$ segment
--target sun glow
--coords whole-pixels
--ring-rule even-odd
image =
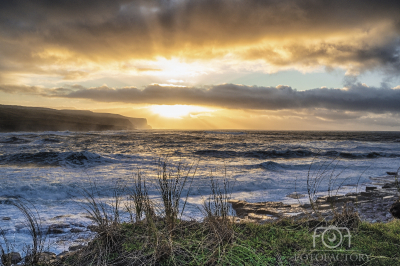
[[[197,115],[200,113],[206,113],[214,111],[212,110],[204,107],[187,105],[154,105],[150,107],[150,110],[154,113],[164,117],[171,118],[181,119],[183,117],[190,115]]]

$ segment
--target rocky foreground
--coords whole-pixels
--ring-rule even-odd
[[[344,207],[349,207],[359,214],[361,220],[373,223],[378,222],[387,222],[393,219],[392,215],[398,209],[392,208],[393,204],[399,199],[399,184],[391,174],[385,177],[373,179],[373,185],[367,186],[364,192],[354,192],[343,195],[329,195],[320,197],[314,200],[313,204],[288,204],[281,202],[268,202],[250,203],[245,201],[235,200],[229,200],[237,215],[236,222],[253,222],[262,223],[271,222],[278,219],[286,217],[291,217],[295,219],[310,218],[323,218],[327,220],[331,220],[336,212],[341,213]],[[302,198],[307,196],[294,193],[287,197],[296,198]]]

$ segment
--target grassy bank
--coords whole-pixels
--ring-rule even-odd
[[[351,247],[349,247],[347,238],[336,248],[330,250],[322,245],[321,239],[317,240],[314,247],[313,238],[314,230],[319,226],[329,226],[317,221],[295,221],[285,220],[263,225],[251,223],[236,224],[218,219],[214,220],[206,220],[202,222],[179,221],[173,231],[167,230],[168,226],[164,219],[156,219],[152,225],[145,221],[133,223],[120,223],[104,229],[99,229],[97,237],[85,248],[65,258],[62,265],[400,265],[400,221],[396,220],[386,224],[376,223],[361,223],[350,230],[351,238]]]

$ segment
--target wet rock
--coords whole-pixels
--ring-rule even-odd
[[[397,174],[397,172],[387,172],[386,171],[387,175],[392,175],[396,176]]]
[[[56,228],[61,229],[70,227],[70,225],[65,223],[61,223],[63,224],[53,224],[49,227],[52,228]]]
[[[55,220],[68,217],[72,216],[70,215],[58,215],[60,216],[56,216],[52,218],[51,219],[51,220]]]
[[[326,196],[318,197],[312,204],[285,204],[281,202],[269,202],[249,203],[245,201],[235,200],[231,200],[232,207],[236,212],[239,217],[237,218],[239,222],[252,222],[263,223],[273,221],[285,217],[292,217],[295,219],[300,219],[308,217],[327,217],[331,218],[334,212],[340,213],[346,207],[353,209],[363,221],[368,221],[372,223],[379,221],[386,222],[396,217],[394,214],[399,213],[400,217],[400,203],[394,203],[399,196],[396,183],[387,183],[381,188],[374,186],[367,186],[365,192],[352,192],[345,195]],[[387,209],[392,206],[390,215]],[[297,192],[292,194],[296,196]]]
[[[38,257],[38,261],[45,264],[54,262],[56,258],[56,254],[51,252],[42,252],[37,255]],[[26,256],[25,258],[25,262],[28,262],[28,265],[30,265],[29,262],[32,262],[32,257],[30,256]]]
[[[49,262],[55,259],[56,259],[56,254],[51,252],[41,252],[39,255],[39,262]]]
[[[15,252],[10,252],[12,253],[4,254],[1,257],[1,261],[3,265],[4,265],[16,264],[23,260],[20,254],[21,253]]]
[[[61,234],[65,232],[61,229],[55,228],[49,228],[48,233],[51,234]]]
[[[397,188],[398,184],[394,183],[385,183],[382,187],[383,189],[392,188]]]
[[[372,200],[370,196],[359,196],[356,198],[360,201],[371,201]]]
[[[301,194],[299,193],[295,192],[287,195],[285,196],[293,199],[298,199],[307,197],[303,194]]]
[[[250,213],[265,215],[265,214],[272,215],[278,217],[282,216],[282,212],[287,212],[294,209],[298,208],[299,204],[295,204],[296,207],[292,207],[291,205],[280,202],[270,202],[250,203],[243,201],[232,200],[228,202],[232,203],[232,207],[235,211],[237,216],[241,217],[245,217]]]
[[[327,197],[326,200],[329,203],[338,203],[349,202],[353,202],[357,200],[357,197],[355,196],[329,196],[331,197]]]
[[[373,193],[369,192],[361,192],[360,195],[364,197],[372,197],[373,195]]]
[[[381,199],[386,200],[394,199],[396,197],[394,196],[386,196]]]
[[[81,249],[85,247],[84,245],[73,245],[75,246],[70,246],[69,249],[69,251],[75,251]]]
[[[64,233],[64,230],[62,230],[71,226],[68,224],[53,224],[49,226],[48,232],[51,234],[60,234]]]
[[[68,251],[64,251],[62,252],[56,256],[56,258],[61,260],[67,257],[72,253]]]
[[[69,231],[72,233],[77,233],[84,232],[84,230],[80,228],[73,228]]]
[[[326,201],[330,203],[336,202],[341,198],[344,196],[328,196],[327,198],[326,196]]]
[[[81,223],[72,223],[70,224],[76,227],[85,227],[85,225]]]
[[[391,212],[392,216],[398,219],[400,219],[400,200],[398,200],[394,203],[393,204],[390,209],[390,214]]]
[[[315,207],[319,210],[325,210],[332,209],[332,205],[328,204],[321,204],[323,205],[318,205]]]
[[[278,212],[272,208],[260,208],[256,210],[254,210],[255,215],[256,214],[266,214],[276,216],[281,216],[281,213]]]
[[[92,232],[97,232],[97,231],[99,227],[95,225],[90,225],[86,227],[88,228],[87,229],[91,231]]]

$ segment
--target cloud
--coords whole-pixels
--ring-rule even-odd
[[[195,87],[185,87],[150,85],[141,90],[135,87],[111,88],[105,85],[100,87],[86,88],[78,85],[64,88],[47,89],[43,96],[85,99],[102,102],[119,102],[137,104],[160,104],[169,105],[178,104],[212,106],[234,109],[269,110],[315,110],[319,109],[330,110],[335,110],[335,112],[321,112],[314,114],[329,119],[353,119],[360,114],[349,114],[345,112],[369,112],[378,114],[387,112],[400,113],[400,91],[396,88],[383,88],[369,87],[364,84],[357,83],[341,89],[321,88],[299,91],[288,86],[264,87],[227,84],[216,85],[203,88]]]
[[[117,1],[99,0],[66,0],[54,1],[44,0],[33,1],[11,0],[0,2],[0,36],[1,46],[0,75],[4,76],[9,73],[55,74],[54,70],[74,71],[63,79],[79,78],[86,68],[96,72],[96,68],[115,62],[124,62],[128,60],[153,60],[160,56],[165,58],[178,57],[188,60],[218,59],[230,55],[237,60],[261,60],[276,67],[291,67],[304,68],[312,66],[342,67],[353,73],[374,69],[381,69],[389,74],[399,73],[400,1],[368,0],[318,0],[283,0],[183,0],[175,1],[153,0],[121,0]]]
[[[356,42],[350,44],[342,42],[337,43],[333,42],[329,43],[324,41],[317,44],[305,44],[299,43],[286,45],[282,45],[277,53],[276,47],[263,47],[251,48],[245,51],[242,56],[247,59],[263,59],[273,65],[280,66],[294,65],[309,66],[321,65],[331,67],[343,67],[348,70],[348,74],[357,75],[361,72],[379,67],[387,73],[385,74],[394,75],[400,73],[400,39],[393,39],[386,43],[377,45],[365,43],[361,44]],[[282,57],[282,53],[286,55]]]
[[[44,88],[40,86],[36,86],[20,85],[0,85],[0,91],[3,92],[13,94],[23,93],[28,94],[37,94],[43,91]]]

